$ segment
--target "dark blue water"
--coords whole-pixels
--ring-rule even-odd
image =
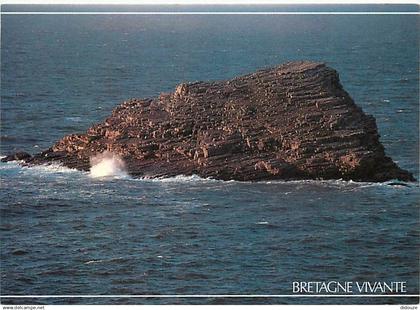
[[[206,180],[195,177],[180,177],[162,180],[92,179],[88,174],[57,167],[22,168],[16,163],[0,164],[1,182],[0,209],[1,295],[156,294],[292,294],[292,281],[407,281],[408,293],[418,294],[419,258],[419,188],[417,182],[405,186],[335,181],[241,183]],[[386,152],[402,167],[419,176],[419,81],[418,74],[419,28],[417,16],[387,15],[240,16],[190,15],[152,16],[112,15],[1,15],[1,155],[21,149],[33,153],[48,147],[65,134],[84,131],[91,125],[104,119],[119,102],[131,97],[147,97],[173,90],[176,85],[185,81],[224,79],[288,61],[305,59],[323,61],[338,70],[344,87],[365,111],[375,116]],[[70,303],[330,303],[402,303],[399,298],[327,299],[288,298],[266,299],[57,299],[34,299],[27,302]],[[15,298],[6,302],[20,303]]]

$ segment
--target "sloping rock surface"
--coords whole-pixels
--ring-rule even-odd
[[[414,180],[412,174],[400,168],[386,155],[380,141],[374,117],[366,114],[353,101],[340,83],[338,73],[322,63],[306,62],[293,62],[226,81],[210,82],[198,82],[178,85],[173,93],[163,94],[153,99],[131,99],[120,104],[105,121],[89,128],[86,133],[65,136],[49,149],[32,157],[19,153],[18,157],[31,165],[58,162],[70,167],[89,171],[89,159],[96,154],[108,151],[123,158],[130,174],[137,177],[155,177],[196,174],[200,176],[228,180],[311,179],[319,178],[330,179],[349,179],[361,181],[384,181],[392,179],[407,181]],[[2,160],[18,159],[15,154]]]

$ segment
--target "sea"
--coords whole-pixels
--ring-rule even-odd
[[[125,175],[95,178],[90,173],[73,170],[58,165],[23,167],[18,162],[0,163],[0,288],[2,304],[351,304],[419,303],[418,297],[392,296],[293,296],[292,286],[295,281],[384,282],[406,282],[405,294],[419,295],[419,183],[371,183],[335,180],[243,182],[206,179],[195,176],[180,176],[158,179],[135,179]],[[416,5],[164,6],[56,6],[3,5],[1,19],[1,157],[20,150],[34,154],[48,148],[64,135],[81,132],[106,118],[117,104],[132,97],[156,97],[162,92],[171,92],[181,82],[222,80],[295,60],[321,61],[337,70],[344,88],[365,112],[374,116],[387,155],[419,180],[419,16],[395,12],[419,12]],[[9,12],[70,12],[74,14],[13,14]],[[324,12],[351,12],[360,14],[320,14]],[[120,13],[140,11],[150,13],[139,15]],[[290,12],[286,14],[260,14],[264,12]],[[85,14],[89,13],[120,12],[116,14]]]

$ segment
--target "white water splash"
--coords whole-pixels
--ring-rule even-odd
[[[259,185],[263,184],[272,185],[293,185],[300,186],[311,185],[332,188],[339,188],[351,190],[373,187],[387,187],[397,189],[404,189],[412,187],[416,188],[420,188],[420,182],[402,182],[398,180],[391,180],[383,182],[361,182],[349,180],[281,180],[259,181],[242,181],[230,180],[226,181],[210,178],[204,178],[197,175],[189,175],[191,176],[180,175],[172,177],[148,178],[131,178],[126,171],[124,162],[120,157],[109,152],[105,151],[104,153],[96,155],[90,159],[91,166],[89,176],[96,178],[107,177],[122,178],[133,181],[140,182],[167,183],[189,183],[200,184],[215,183],[228,184],[226,183]],[[29,173],[54,173],[59,174],[76,173],[82,175],[86,174],[75,169],[68,168],[59,164],[55,164],[32,166],[20,166],[21,161],[12,161],[5,163],[0,162],[0,171],[9,170],[18,170]],[[0,154],[0,159],[7,156]],[[287,192],[286,191],[285,196],[293,192]]]
[[[211,182],[214,183],[227,182],[231,182],[229,181],[225,181],[209,178],[204,178],[197,175],[192,175],[188,176],[184,175],[176,175],[178,176],[170,177],[164,177],[149,179],[142,179],[153,182],[166,183],[207,183]]]
[[[90,166],[91,164],[90,172],[90,176],[95,178],[108,177],[126,177],[128,176],[125,165],[124,161],[118,156],[108,151],[104,152],[90,158]]]

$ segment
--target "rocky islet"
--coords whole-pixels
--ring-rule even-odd
[[[109,152],[123,159],[129,174],[135,177],[166,177],[178,175],[195,175],[225,180],[251,181],[281,179],[340,179],[360,181],[384,181],[395,179],[406,181],[415,181],[412,174],[400,168],[387,156],[381,143],[374,117],[364,113],[343,88],[336,71],[322,63],[302,61],[289,63],[225,81],[185,83],[178,85],[173,93],[163,93],[157,98],[128,100],[117,106],[109,117],[101,123],[92,126],[85,133],[67,135],[48,149],[34,156],[21,152],[4,157],[3,161],[20,160],[29,165],[55,163],[86,171],[90,169],[90,158],[98,154]]]

